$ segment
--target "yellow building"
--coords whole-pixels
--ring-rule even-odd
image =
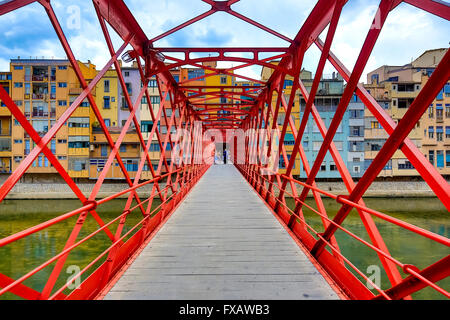
[[[422,138],[422,146],[421,151],[438,170],[443,175],[450,175],[450,83],[447,83],[430,106],[429,105],[428,111],[421,117],[420,126]],[[424,86],[429,76],[424,76],[422,80],[422,86]]]
[[[12,98],[21,109],[36,131],[40,136],[44,136],[81,92],[82,89],[68,60],[38,59],[12,59],[10,66],[12,77],[12,89],[11,94]],[[89,116],[89,104],[86,99],[56,134],[48,146],[72,177],[88,177],[88,166],[90,131]],[[13,119],[12,138],[12,153],[13,159],[12,170],[15,170],[24,157],[29,154],[35,144],[15,119]],[[57,173],[44,155],[40,154],[27,171],[28,174],[46,174]],[[85,78],[88,82],[96,76],[95,66],[90,63],[78,62]]]
[[[103,132],[94,132],[90,150],[89,173],[89,179],[97,179],[104,168],[111,151],[110,147]],[[119,154],[129,174],[130,178],[134,178],[138,169],[140,154],[140,143],[135,129],[129,129],[124,138],[119,150]],[[125,179],[124,175],[117,160],[115,159],[106,176],[106,179]],[[118,127],[111,127],[109,131],[113,140],[116,141],[121,132],[122,128]],[[147,166],[146,166],[143,173],[149,170]]]
[[[11,133],[12,119],[11,114],[9,110],[4,103],[0,100],[0,173],[10,173],[11,171],[12,154],[11,143]],[[11,86],[12,74],[9,72],[0,72],[0,86],[3,87],[8,94],[11,92]]]
[[[386,111],[396,124],[400,121],[423,87],[436,66],[440,62],[447,49],[427,50],[418,58],[409,64],[402,66],[382,66],[367,74],[367,84],[363,85],[369,92]],[[443,111],[445,103],[436,102],[430,107],[428,115],[424,115],[408,136],[411,140],[427,157],[431,157],[432,163],[437,167],[437,152],[439,152],[439,170],[443,173],[447,172],[442,165],[444,161],[445,147],[445,129]],[[366,107],[365,112],[365,167],[367,168],[376,156],[388,137],[386,132]],[[378,176],[390,177],[401,176],[420,176],[417,171],[403,153],[398,149]],[[435,130],[439,130],[439,137],[443,141],[437,140]],[[439,104],[440,111],[435,110]],[[437,123],[440,118],[441,124]],[[438,111],[440,116],[436,116]]]
[[[110,68],[105,74],[101,80],[97,83],[96,90],[96,103],[102,115],[104,121],[107,127],[115,127],[119,126],[118,121],[118,87],[119,83],[116,70]],[[94,128],[100,128],[98,120],[93,112],[91,110],[91,122]]]

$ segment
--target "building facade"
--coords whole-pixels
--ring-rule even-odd
[[[367,74],[367,82],[364,86],[391,118],[398,123],[407,111],[444,55],[447,49],[427,50],[418,58],[412,62],[403,66],[383,66]],[[430,106],[428,114],[424,114],[415,127],[408,136],[411,140],[427,157],[431,156],[431,162],[445,175],[446,169],[442,168],[443,156],[446,152],[445,147],[444,123],[445,89],[441,91],[442,100],[437,100]],[[370,111],[365,108],[365,170],[369,167],[388,137],[386,132]],[[398,149],[378,176],[387,177],[397,177],[420,176],[417,171],[402,152]],[[434,155],[434,151],[439,151],[439,166]],[[439,130],[439,142],[435,130]]]

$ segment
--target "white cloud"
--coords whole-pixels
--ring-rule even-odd
[[[402,4],[390,14],[364,73],[383,64],[405,64],[422,53],[425,49],[448,46],[448,22],[444,21],[411,6]],[[0,58],[3,64],[9,58],[19,56],[25,57],[29,56],[64,57],[65,54],[50,25],[43,9],[40,5],[35,4],[0,17],[0,34],[4,38],[0,42]],[[213,41],[219,41],[221,46],[288,46],[286,42],[223,12],[218,12],[212,16],[162,40],[155,43],[156,46],[212,46]],[[61,0],[53,0],[52,4],[77,58],[84,61],[90,60],[100,68],[108,61],[110,57],[91,1]],[[208,10],[210,6],[199,0],[184,1],[166,0],[158,1],[124,0],[148,37],[152,38]],[[313,0],[286,0],[276,3],[272,0],[245,0],[232,5],[235,10],[291,38],[295,36],[317,1]],[[379,2],[375,0],[355,0],[348,2],[343,11],[332,47],[333,51],[348,69],[352,69],[358,56]],[[66,22],[69,15],[66,8],[71,5],[79,5],[81,10],[81,28],[77,30],[67,29]],[[34,39],[24,41],[10,42],[14,38],[20,38],[27,34],[27,29],[42,24],[48,27],[48,32],[43,32]],[[312,46],[305,57],[304,67],[314,72],[321,52]],[[246,76],[259,78],[261,67],[251,67],[238,71]],[[111,32],[112,41],[117,49],[122,43],[115,33]],[[227,67],[238,63],[219,63],[219,67]],[[334,72],[333,68],[327,65],[324,73]]]

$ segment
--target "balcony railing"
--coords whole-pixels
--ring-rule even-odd
[[[38,110],[40,111],[33,111],[32,113],[33,117],[48,117],[49,114],[48,111],[44,111]]]
[[[38,93],[33,93],[32,98],[35,99],[44,99],[45,95],[46,94]]]
[[[33,75],[32,77],[32,81],[48,81],[49,78],[48,75],[43,74],[41,75]]]
[[[11,131],[12,133],[11,129],[2,129],[4,130],[0,131],[0,136],[11,136]]]
[[[10,152],[11,150],[11,141],[8,137],[8,139],[2,138],[4,139],[0,139],[0,152]]]

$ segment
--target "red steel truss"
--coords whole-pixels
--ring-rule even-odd
[[[211,165],[210,158],[205,159],[204,155],[211,156],[213,136],[203,134],[208,128],[223,132],[227,129],[251,132],[243,141],[243,148],[239,149],[237,139],[232,140],[234,164],[283,224],[288,227],[291,235],[308,256],[325,274],[331,285],[338,288],[345,299],[409,299],[412,293],[429,286],[448,298],[450,294],[436,283],[450,275],[450,256],[443,257],[423,270],[393,258],[373,220],[374,216],[442,245],[450,247],[450,239],[366,207],[362,197],[396,150],[400,149],[410,161],[447,209],[450,209],[450,186],[408,138],[409,133],[450,77],[450,53],[446,54],[399,124],[395,123],[358,82],[389,14],[402,2],[450,21],[450,7],[440,1],[426,0],[381,0],[372,26],[368,32],[353,70],[349,71],[330,50],[346,0],[319,0],[293,40],[233,10],[232,5],[240,0],[217,1],[201,0],[211,6],[210,10],[150,40],[122,0],[92,0],[111,58],[91,82],[86,81],[49,0],[14,0],[0,3],[0,16],[34,2],[40,3],[46,12],[79,81],[83,91],[43,137],[36,132],[21,110],[0,86],[0,98],[36,145],[0,188],[1,203],[40,154],[44,154],[81,202],[81,207],[0,240],[0,247],[4,247],[72,217],[78,218],[62,251],[16,280],[0,273],[0,296],[9,292],[26,299],[95,299],[107,291],[113,281],[148,242]],[[112,151],[91,193],[86,197],[47,146],[50,141],[85,99],[87,99]],[[154,43],[217,12],[224,12],[285,41],[287,47],[254,48],[158,48]],[[333,140],[353,93],[359,97],[390,136],[360,181],[354,182]],[[130,114],[115,142],[90,91],[113,65],[116,71]],[[378,287],[342,253],[335,235],[338,229],[377,254],[390,282],[388,289]],[[83,278],[81,288],[70,290],[67,285],[55,287],[70,254],[99,233],[105,233],[110,241],[109,247],[82,269],[76,278]],[[330,126],[326,128],[313,102],[327,61],[341,74],[347,84]],[[325,155],[330,152],[348,191],[348,195],[335,195],[317,187],[315,179]],[[130,126],[135,126],[142,152],[137,173],[132,179],[118,152]],[[132,101],[127,91],[118,60],[129,44],[133,49],[126,54],[137,62],[143,86],[136,100]],[[121,192],[99,200],[98,193],[114,160],[118,164],[129,187]],[[324,139],[314,163],[309,163],[301,143],[310,114]],[[174,129],[184,129],[185,136],[164,134],[154,124],[147,140],[143,137],[136,114],[145,94],[153,123],[166,123],[168,134]],[[313,44],[319,48],[321,55],[310,92],[299,77],[305,53]],[[96,210],[100,205],[124,195],[128,197],[121,214],[106,224]],[[251,86],[200,86],[191,83],[218,75],[226,75],[253,82]],[[181,158],[189,160],[177,163],[162,150],[156,171],[150,159],[149,148],[155,136],[161,150],[178,145]],[[274,141],[281,147],[276,152],[286,163],[286,173],[282,174],[256,157],[267,143],[267,157],[271,154]],[[371,242],[341,226],[352,209],[356,208]],[[201,68],[209,72],[197,78],[176,82],[169,70],[186,66]],[[234,73],[240,69],[254,65],[272,68],[273,72],[268,82]],[[295,126],[291,113],[296,94],[301,94],[307,103],[299,127]],[[50,268],[51,272],[43,289],[39,291],[23,283],[45,268]],[[149,79],[156,76],[161,102],[158,112],[154,112],[148,90]],[[302,211],[306,207],[320,216],[325,231],[320,233],[307,223]],[[328,215],[323,202],[324,196],[335,200],[342,206],[332,220]],[[292,170],[299,156],[308,178],[303,182],[293,177]],[[90,216],[98,223],[98,229],[79,240],[85,222]],[[140,212],[141,220],[128,231],[124,231],[127,217],[135,211]],[[283,143],[288,129],[296,141],[289,159]],[[113,47],[107,24],[119,35],[124,43],[117,49]],[[212,67],[206,63],[217,61],[237,62],[237,66],[226,68]],[[150,183],[153,189],[147,198],[141,199],[136,191]],[[291,92],[287,97],[283,91],[284,80],[288,76],[294,79]],[[140,179],[146,163],[152,176],[150,180]],[[304,202],[310,191],[313,196],[317,209]],[[286,199],[287,194],[295,200],[295,208],[288,207]],[[328,25],[325,43],[318,37]],[[286,114],[282,126],[277,121],[279,113]],[[155,208],[151,207],[155,198],[162,202]],[[228,103],[215,103],[220,98],[227,98]],[[366,281],[374,287],[374,291],[367,289]],[[281,59],[278,64],[269,63],[275,59]],[[252,58],[242,58],[243,52]],[[297,186],[301,187],[301,193],[297,195]],[[400,270],[408,276],[402,277]]]

